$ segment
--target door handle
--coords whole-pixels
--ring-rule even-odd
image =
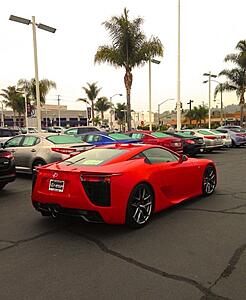
[[[34,149],[32,149],[31,152],[36,152],[36,150]]]

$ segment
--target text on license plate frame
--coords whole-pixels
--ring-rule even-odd
[[[49,185],[49,189],[50,191],[54,191],[62,193],[64,191],[64,187],[65,183],[63,180],[58,180],[50,179]]]

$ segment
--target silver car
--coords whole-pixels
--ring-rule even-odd
[[[84,151],[93,147],[92,145],[81,141],[81,139],[73,136],[59,134],[43,133],[39,133],[35,134],[25,134],[19,135],[8,140],[4,143],[3,148],[9,151],[14,155],[16,164],[16,171],[23,173],[32,173],[34,169],[38,166],[44,165],[50,163],[62,160],[78,152]]]
[[[182,130],[182,132],[186,132],[194,136],[202,137],[205,143],[205,151],[208,152],[213,151],[211,150],[222,148],[223,146],[223,142],[220,136],[217,135],[207,129],[188,129],[186,130]]]

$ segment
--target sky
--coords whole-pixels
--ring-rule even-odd
[[[19,79],[29,79],[34,78],[34,66],[32,32],[32,27],[8,20],[11,14],[29,19],[36,16],[36,23],[41,23],[57,28],[54,34],[37,29],[39,79],[46,78],[56,82],[57,90],[51,90],[47,97],[47,104],[56,104],[57,94],[61,99],[61,105],[67,105],[69,109],[85,109],[84,104],[75,100],[87,96],[81,87],[96,81],[98,86],[102,88],[98,97],[105,96],[109,98],[117,93],[124,96],[114,96],[112,100],[114,104],[126,102],[126,95],[124,83],[124,69],[118,69],[106,64],[94,65],[94,57],[99,45],[110,45],[111,41],[102,23],[114,16],[120,16],[126,7],[129,11],[129,16],[131,20],[141,16],[144,20],[142,30],[148,39],[152,36],[159,37],[164,47],[164,54],[162,58],[155,57],[162,62],[151,66],[152,111],[157,111],[158,105],[163,101],[170,98],[177,99],[177,72],[178,0],[154,0],[150,1],[130,0],[98,0],[82,1],[72,0],[68,1],[48,0],[10,0],[1,2],[0,17],[0,89],[16,84]],[[181,68],[181,95],[180,99],[183,104],[183,108],[188,108],[188,100],[194,100],[193,105],[208,104],[209,91],[208,84],[203,84],[204,78],[203,73],[217,74],[224,69],[233,66],[224,62],[224,58],[227,54],[235,52],[235,48],[238,41],[246,39],[245,32],[245,12],[246,4],[245,0],[181,0],[181,48],[180,52]],[[132,109],[138,112],[148,110],[149,92],[149,80],[148,65],[133,70],[133,82],[131,96]],[[223,95],[225,105],[237,103],[236,95],[232,93]],[[175,106],[175,101],[168,101],[161,106],[161,110],[172,110]],[[211,88],[212,96],[216,83],[212,81]],[[223,82],[226,78],[215,79]],[[212,106],[216,107],[216,102],[212,102]]]

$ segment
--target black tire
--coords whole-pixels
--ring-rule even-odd
[[[0,183],[0,191],[4,188],[6,184],[4,183]]]
[[[33,163],[32,168],[32,174],[36,168],[36,167],[45,165],[46,164],[43,160],[39,159],[37,161],[36,159]]]
[[[126,225],[130,227],[135,229],[140,228],[146,225],[150,218],[152,214],[154,203],[154,196],[151,188],[149,185],[142,183],[143,184],[138,184],[133,190],[130,195],[127,207],[126,216]]]
[[[202,191],[204,196],[208,196],[212,194],[214,191],[217,183],[217,179],[216,170],[213,165],[208,165],[205,170],[204,172],[202,184]]]
[[[43,217],[51,217],[51,214],[48,212],[44,212],[42,211],[40,212]]]

